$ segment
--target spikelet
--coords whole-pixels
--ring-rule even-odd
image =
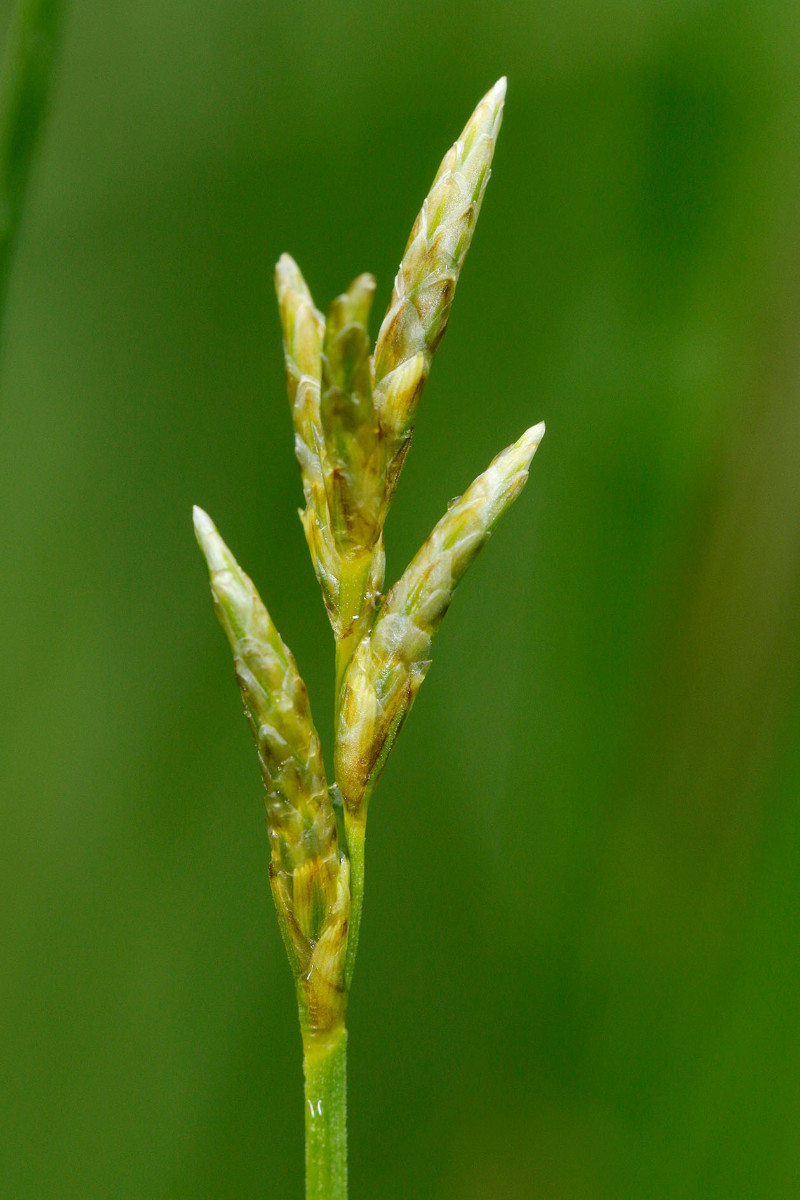
[[[326,781],[319,738],[312,721],[307,693],[293,657],[277,631],[251,580],[240,568],[206,513],[194,508],[195,533],[208,563],[214,605],[233,652],[236,677],[257,747],[265,787],[271,855],[270,879],[287,951],[309,1010],[335,1020],[332,995],[344,994],[342,947],[346,942],[349,912],[349,864],[339,856],[335,818]],[[324,962],[325,974],[314,962],[321,956]],[[338,958],[331,946],[339,946]],[[316,994],[318,980],[323,992]]]
[[[349,656],[349,650],[370,627],[374,614],[374,600],[382,594],[384,559],[382,528],[385,514],[384,447],[373,403],[368,319],[375,287],[375,278],[366,274],[359,276],[345,293],[334,300],[326,322],[322,362],[321,420],[325,444],[325,476],[337,570],[336,603],[332,618],[340,666]]]
[[[414,225],[396,277],[390,304],[378,335],[374,359],[375,405],[388,441],[388,463],[393,464],[410,435],[419,399],[434,353],[446,329],[455,288],[472,236],[488,180],[506,92],[506,80],[502,77],[479,104],[462,133],[443,160]],[[388,470],[390,489],[395,485],[401,462]]]
[[[378,536],[382,496],[382,471],[378,422],[373,404],[368,319],[376,284],[373,277],[365,274],[358,277],[346,292],[334,300],[326,322],[322,363],[321,422],[325,441],[329,471],[329,490],[334,538],[344,554],[353,547],[366,548],[374,544]]]
[[[308,288],[298,266],[288,254],[283,254],[275,268],[275,282],[283,333],[287,386],[295,431],[295,445],[307,503],[310,487],[316,482],[322,483],[323,473],[320,455],[322,440],[320,413],[320,391],[322,367],[322,352],[325,324],[323,316],[315,307]]]
[[[495,458],[487,470],[450,506],[399,581],[391,588],[378,614],[372,632],[358,646],[346,676],[337,735],[336,777],[348,811],[353,815],[361,809],[381,771],[393,743],[429,667],[432,640],[450,604],[456,586],[526,482],[529,464],[545,432],[541,422]]]
[[[325,331],[325,320],[314,305],[310,292],[296,263],[288,254],[283,254],[275,267],[275,283],[282,326],[287,385],[295,433],[295,451],[300,467],[306,506],[300,514],[310,554],[330,619],[336,629],[340,572],[337,547],[333,532],[329,489],[330,471],[326,457],[320,410],[321,400],[322,354]]]

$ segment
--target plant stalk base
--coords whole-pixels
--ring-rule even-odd
[[[308,1035],[304,1036],[305,1116],[306,1143],[306,1200],[347,1200],[346,1067],[347,1031],[343,1027],[324,1038]]]

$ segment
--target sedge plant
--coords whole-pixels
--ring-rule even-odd
[[[307,1200],[345,1200],[347,1193],[346,1098],[346,1018],[363,908],[365,831],[371,798],[390,751],[430,665],[432,641],[461,578],[525,483],[529,465],[545,430],[538,423],[503,451],[448,509],[399,580],[384,594],[384,524],[410,445],[418,403],[435,353],[447,326],[453,296],[486,189],[507,87],[502,78],[481,102],[443,161],[411,232],[373,351],[367,329],[376,280],[363,273],[333,302],[326,318],[316,307],[296,262],[284,254],[274,275],[283,333],[287,382],[305,501],[301,521],[335,639],[335,714],[334,783],[329,784],[307,694],[296,663],[257,592],[204,511],[194,508],[195,531],[209,569],[214,605],[233,652],[236,678],[255,740],[266,793],[271,889],[296,988],[304,1060]]]

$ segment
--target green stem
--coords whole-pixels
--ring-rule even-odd
[[[372,552],[361,553],[343,558],[340,583],[339,614],[341,624],[348,632],[336,643],[336,671],[335,694],[337,707],[346,670],[353,653],[361,639],[368,630],[374,610],[365,611],[365,597],[372,565]]]
[[[0,77],[0,319],[2,311],[30,168],[48,97],[62,22],[63,0],[18,0],[9,31]]]
[[[305,1117],[306,1143],[306,1200],[347,1200],[346,1065],[347,1032],[343,1026],[324,1038],[312,1035],[304,1035]]]
[[[360,933],[364,894],[365,862],[366,802],[360,815],[356,817],[345,811],[344,818],[348,853],[350,861],[350,880],[351,902],[345,975],[348,992],[351,986]]]

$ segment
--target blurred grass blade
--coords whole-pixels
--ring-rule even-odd
[[[12,19],[4,54],[0,79],[0,325],[2,321],[4,305],[15,245],[23,211],[27,182],[48,100],[63,20],[64,0],[18,0]]]

